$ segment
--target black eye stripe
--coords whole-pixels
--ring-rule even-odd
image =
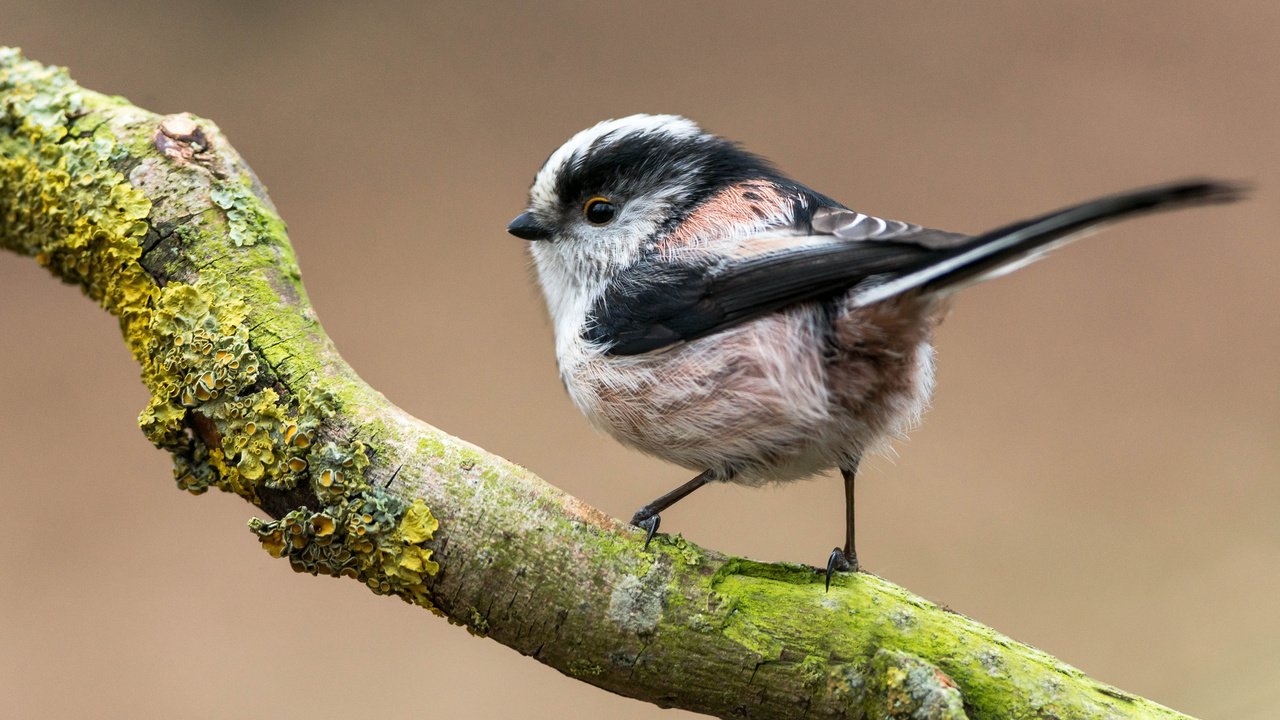
[[[691,137],[676,137],[666,133],[648,132],[602,138],[564,164],[554,183],[555,197],[569,204],[580,198],[641,197],[658,190],[668,190],[678,183],[684,190],[679,201],[671,204],[671,215],[678,216],[729,184],[747,180],[769,179],[779,183],[785,180],[768,162],[721,138],[704,134]],[[576,206],[577,211],[586,213],[584,204]]]

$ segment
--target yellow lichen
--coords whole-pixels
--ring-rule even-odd
[[[291,407],[272,387],[252,391],[259,378],[260,360],[250,347],[245,308],[225,282],[212,281],[209,285],[172,283],[159,294],[149,325],[144,376],[157,391],[139,421],[150,440],[180,456],[179,486],[198,493],[212,484],[257,501],[260,487],[291,489],[310,466],[306,456],[313,435],[322,421],[333,414],[335,406],[332,395],[317,389],[300,393]],[[192,422],[205,422],[211,434],[201,439],[212,446],[209,459],[215,472],[200,474],[190,468],[202,460],[184,430]]]
[[[431,538],[439,526],[438,522],[431,514],[424,502],[420,499],[416,499],[405,512],[399,527],[403,539],[408,543],[420,543]]]
[[[332,503],[361,492],[369,487],[363,477],[363,473],[368,464],[364,445],[357,441],[346,447],[330,442],[309,454],[306,460],[308,467],[312,469],[312,488],[319,500],[327,504]]]
[[[152,397],[138,419],[149,440],[174,455],[174,477],[179,487],[198,494],[213,485],[259,503],[264,489],[294,489],[305,479],[323,509],[298,508],[277,521],[252,523],[266,550],[302,571],[358,577],[375,590],[430,607],[423,579],[439,570],[426,545],[439,525],[420,499],[408,503],[380,489],[371,489],[365,477],[371,450],[359,442],[318,441],[339,404],[332,392],[306,379],[317,375],[276,341],[256,344],[247,321],[252,308],[277,299],[278,290],[261,281],[255,285],[208,264],[158,283],[142,263],[144,242],[159,239],[151,226],[152,201],[121,172],[151,163],[177,174],[173,159],[154,147],[154,130],[128,127],[149,116],[124,101],[81,90],[63,70],[26,61],[16,49],[0,48],[0,246],[31,256],[62,279],[75,284],[117,317]],[[183,225],[167,230],[177,252],[200,252],[202,258],[232,248],[238,261],[293,264],[282,222],[259,196],[249,172],[212,179],[204,192],[225,218],[215,235]],[[257,336],[281,340],[310,332],[302,313],[280,313]],[[306,301],[295,268],[287,274],[293,292]],[[130,145],[113,134],[127,128]],[[283,365],[293,380],[282,383]]]
[[[62,68],[45,67],[22,59],[17,50],[0,47],[0,245],[36,257],[37,261],[67,282],[78,284],[105,308],[120,317],[126,340],[136,357],[141,357],[145,327],[158,286],[138,263],[151,205],[146,196],[131,186],[116,168],[119,150],[94,116],[101,96],[88,99]]]
[[[365,490],[317,513],[301,507],[276,521],[251,520],[250,527],[258,536],[264,547],[273,557],[289,557],[294,570],[315,574],[355,577],[379,594],[394,594],[413,604],[433,609],[425,583],[426,578],[437,573],[439,568],[425,544],[431,540],[439,524],[420,498],[408,504],[383,490]]]

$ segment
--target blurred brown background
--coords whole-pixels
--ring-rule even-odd
[[[925,424],[894,458],[868,461],[860,486],[860,549],[870,569],[1123,687],[1203,718],[1273,718],[1280,706],[1280,238],[1280,6],[1273,2],[863,4],[599,4],[117,3],[0,0],[0,44],[21,45],[33,59],[69,66],[80,83],[161,112],[190,111],[216,120],[264,180],[289,224],[311,296],[330,334],[362,376],[412,413],[511,459],[621,518],[689,473],[629,452],[591,431],[567,400],[556,377],[550,329],[521,242],[503,233],[541,160],[570,134],[600,119],[641,111],[683,113],[777,161],[788,173],[864,211],[972,232],[1098,194],[1189,175],[1212,174],[1257,183],[1250,203],[1136,221],[1084,241],[1025,271],[966,292],[940,333],[940,390]],[[189,496],[172,489],[168,458],[148,445],[134,424],[146,396],[112,319],[25,259],[0,254],[0,545],[0,705],[10,718],[131,717],[690,717],[600,692],[353,582],[297,575],[262,551],[244,527],[252,509],[230,495]],[[664,529],[733,553],[819,564],[841,536],[840,485],[834,478],[772,489],[708,488],[664,515]]]

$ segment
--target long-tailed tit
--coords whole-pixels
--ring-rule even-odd
[[[603,122],[579,133],[549,156],[531,187],[528,208],[507,227],[510,234],[528,240],[553,322],[560,373],[571,399],[593,424],[632,447],[700,472],[696,478],[638,510],[631,521],[654,535],[663,510],[708,482],[727,481],[750,485],[801,479],[838,466],[845,482],[847,541],[830,554],[826,572],[858,568],[854,540],[854,479],[860,458],[916,424],[934,386],[932,335],[952,291],[1013,270],[1104,224],[1144,213],[1235,200],[1242,191],[1230,183],[1196,180],[1130,191],[1075,205],[972,237],[859,213],[785,176],[764,160],[676,115],[637,115]]]

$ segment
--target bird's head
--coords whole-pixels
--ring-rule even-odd
[[[510,233],[529,242],[546,290],[549,272],[561,276],[558,282],[593,285],[613,271],[630,263],[676,228],[696,207],[725,188],[745,180],[778,178],[770,163],[727,140],[703,131],[695,122],[675,115],[639,115],[604,121],[578,133],[551,154],[537,174],[529,193],[528,208],[507,226]]]

